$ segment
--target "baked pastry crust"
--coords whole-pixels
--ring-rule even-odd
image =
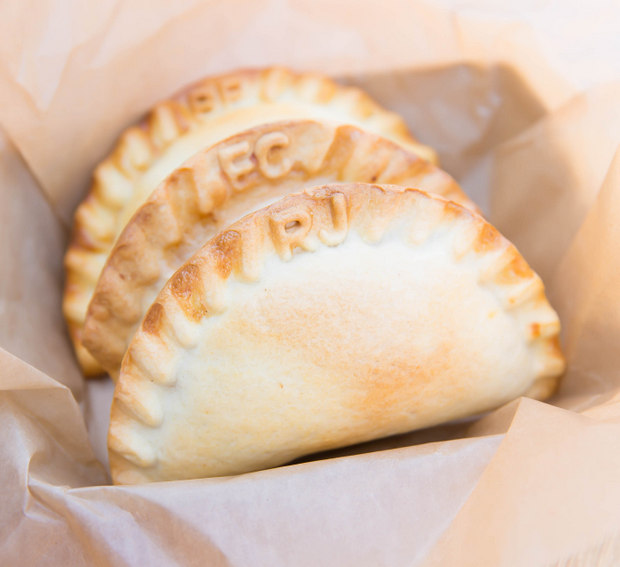
[[[213,238],[174,274],[149,310],[124,359],[114,395],[108,439],[112,477],[119,484],[237,474],[283,464],[301,455],[424,427],[489,410],[523,394],[541,399],[551,395],[565,366],[558,339],[559,319],[545,298],[543,285],[514,247],[481,217],[454,203],[416,190],[393,186],[346,184],[307,189],[247,216]]]
[[[313,121],[290,121],[262,125],[241,133],[198,153],[160,185],[130,220],[111,251],[93,294],[83,331],[83,344],[114,379],[118,373],[122,359],[131,338],[147,310],[169,277],[207,240],[242,216],[302,187],[334,182],[375,182],[412,186],[441,195],[475,210],[475,206],[450,176],[430,163],[386,139],[348,125],[337,126]]]
[[[433,150],[416,142],[409,133],[403,120],[395,114],[383,109],[358,88],[343,87],[324,77],[312,74],[297,74],[283,68],[270,68],[262,70],[246,70],[206,79],[194,85],[172,99],[157,105],[142,123],[126,131],[109,157],[95,169],[92,189],[76,211],[73,235],[65,258],[66,276],[63,310],[81,367],[87,376],[101,373],[102,369],[83,346],[81,336],[85,316],[98,276],[117,237],[135,210],[148,196],[158,183],[195,152],[237,132],[258,124],[278,120],[298,118],[319,118],[360,125],[394,140],[405,147],[431,160],[437,160]]]

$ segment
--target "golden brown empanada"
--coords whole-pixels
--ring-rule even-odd
[[[81,332],[88,305],[101,270],[116,239],[135,211],[162,180],[185,160],[201,149],[255,125],[277,120],[317,118],[358,125],[387,137],[431,160],[436,160],[434,151],[416,142],[410,135],[403,120],[395,114],[384,110],[359,89],[339,86],[327,78],[311,74],[297,74],[278,67],[262,70],[242,71],[207,79],[189,88],[173,99],[157,105],[142,124],[127,130],[110,156],[95,169],[93,187],[76,212],[73,236],[65,259],[66,279],[63,309],[80,364],[87,375],[97,374],[102,370],[81,343]]]
[[[209,241],[173,275],[149,310],[124,359],[114,396],[108,442],[113,481],[123,483],[229,475],[280,465],[305,454],[425,427],[492,409],[522,394],[543,399],[552,393],[565,366],[558,342],[559,320],[544,296],[543,285],[514,247],[481,217],[445,199],[415,190],[392,186],[350,184],[314,188],[287,197],[238,221]]]
[[[356,181],[400,184],[419,188],[475,208],[451,177],[436,167],[390,141],[352,126],[340,126],[310,121],[290,121],[262,125],[228,139],[195,155],[160,186],[129,222],[112,250],[95,289],[83,332],[83,344],[113,377],[117,375],[128,344],[144,314],[171,274],[208,239],[237,219],[284,195],[308,186],[331,182]]]

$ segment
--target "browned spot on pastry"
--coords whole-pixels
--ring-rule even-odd
[[[171,279],[171,290],[173,295],[181,299],[187,298],[189,294],[191,294],[193,286],[196,284],[198,279],[200,278],[199,269],[195,264],[187,264],[177,271]]]
[[[499,274],[497,279],[498,283],[506,284],[517,283],[523,279],[529,279],[533,277],[533,273],[531,269],[517,251],[513,250],[514,255],[511,261],[506,266],[504,270]],[[542,297],[544,301],[544,292]]]
[[[351,405],[372,417],[373,423],[378,424],[390,419],[390,410],[403,396],[413,400],[425,400],[425,404],[441,404],[441,396],[434,385],[439,381],[445,380],[444,391],[449,391],[451,396],[458,398],[462,395],[463,388],[462,377],[453,371],[457,366],[458,349],[454,348],[454,339],[437,343],[429,356],[420,356],[412,349],[404,348],[400,353],[396,353],[376,366],[369,373],[359,375],[360,394],[351,398]],[[435,392],[436,401],[428,395],[429,391]],[[418,403],[411,403],[411,407],[414,412]]]
[[[514,258],[509,265],[510,272],[515,276],[521,278],[529,278],[533,276],[533,272],[526,262],[520,254],[516,253]]]
[[[463,213],[462,207],[453,202],[449,201],[444,205],[444,210],[446,217],[450,219],[454,219],[460,217]]]
[[[532,323],[530,326],[531,331],[530,336],[535,339],[536,338],[540,337],[541,329],[541,327],[539,323]]]
[[[240,249],[241,237],[240,232],[229,230],[222,233],[215,238],[212,244],[213,245],[211,250],[214,261],[214,270],[223,278],[227,278],[230,274],[233,268],[235,261],[240,255]]]
[[[474,248],[476,252],[482,253],[490,251],[496,248],[501,239],[501,235],[494,227],[487,223],[484,223],[477,240],[474,244]]]
[[[153,220],[157,220],[158,210],[159,204],[155,202],[147,202],[138,209],[135,215],[136,220],[134,224],[139,225],[143,224],[144,225],[150,224]]]
[[[548,348],[548,352],[550,356],[553,356],[559,359],[563,359],[562,347],[561,347],[559,335],[555,335],[557,336],[551,337],[547,340]]]
[[[70,244],[70,248],[84,249],[90,251],[98,251],[98,248],[90,232],[82,225],[78,225],[76,224],[73,231]]]
[[[170,288],[172,295],[176,297],[181,307],[188,317],[193,320],[197,321],[206,315],[208,311],[204,297],[204,287],[199,267],[194,264],[187,264],[177,271],[170,281]]]
[[[147,333],[153,334],[157,334],[160,328],[163,314],[164,310],[161,304],[156,302],[151,306],[146,315],[142,325],[142,330]]]

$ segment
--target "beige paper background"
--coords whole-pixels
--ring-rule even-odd
[[[0,35],[0,212],[0,479],[0,564],[193,565],[615,565],[620,558],[620,361],[616,346],[620,337],[620,258],[617,252],[620,195],[619,47],[618,8],[610,1],[568,7],[563,3],[431,2],[274,1],[77,3],[48,0],[33,6],[16,2],[1,7],[6,32]],[[364,87],[383,104],[402,113],[420,138],[438,148],[445,168],[457,177],[543,276],[563,322],[569,371],[552,405],[521,399],[477,421],[450,425],[324,455],[322,459],[240,477],[112,488],[102,467],[109,383],[84,384],[74,363],[60,312],[62,259],[71,213],[87,185],[92,165],[108,151],[118,133],[159,99],[207,73],[242,66],[276,63],[323,71]]]

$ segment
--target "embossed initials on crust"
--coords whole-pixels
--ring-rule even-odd
[[[291,260],[293,250],[297,246],[309,251],[315,249],[316,245],[308,238],[313,228],[313,214],[301,205],[288,210],[280,211],[272,214],[269,218],[269,224],[272,240],[277,252],[282,259]],[[344,193],[336,192],[322,199],[329,207],[331,224],[330,228],[320,228],[318,235],[320,240],[327,245],[334,246],[344,241],[348,232],[347,201]]]
[[[241,99],[243,95],[244,82],[237,76],[223,78],[218,85],[222,101],[227,104],[235,102]]]
[[[277,148],[286,148],[290,143],[288,136],[281,131],[267,132],[255,141],[253,149],[248,139],[241,141],[223,148],[218,153],[220,166],[236,190],[241,191],[249,187],[251,182],[249,176],[252,172],[257,171],[268,179],[275,179],[285,175],[294,167],[291,159],[279,156],[274,160],[273,150]]]
[[[193,131],[201,139],[200,131],[212,117],[236,108],[275,103],[285,107],[296,103],[333,107],[354,119],[376,124],[376,130],[390,132],[407,144],[414,142],[399,123],[394,126],[388,123],[384,110],[378,106],[368,115],[367,101],[364,97],[352,106],[337,95],[342,89],[326,78],[298,74],[284,69],[273,68],[259,71],[244,71],[207,79],[193,86],[171,99],[156,106],[149,117],[135,128],[128,130],[128,139],[123,138],[111,156],[104,161],[87,200],[80,207],[92,209],[88,219],[77,213],[75,235],[70,246],[82,249],[109,252],[120,231],[115,211],[131,207],[138,180],[158,163],[170,145],[175,145],[185,132]],[[77,293],[87,295],[93,291],[98,275],[85,277],[81,264],[68,269],[65,298],[67,317],[72,339],[79,351],[81,343],[80,330],[82,326],[88,301],[72,297]],[[262,166],[257,168],[269,179],[290,170],[288,161],[281,162],[280,157],[286,153],[296,166],[302,158],[314,164],[311,152],[301,152],[301,156],[292,157],[292,152],[279,150],[265,152]],[[77,356],[89,375],[103,371],[83,349],[83,354]],[[205,192],[197,191],[198,209],[201,214],[210,214],[213,202]],[[225,189],[218,193],[229,197],[229,191],[234,188],[218,168],[214,168],[214,176]],[[255,182],[257,175],[250,173],[244,190]],[[314,171],[305,164],[304,173]],[[251,154],[248,159],[255,161]]]
[[[213,111],[217,107],[233,103],[242,98],[243,94],[243,83],[241,78],[232,76],[234,77],[225,77],[217,82],[206,82],[192,89],[188,95],[188,103],[191,110],[196,113],[201,114],[207,114]]]
[[[330,199],[330,209],[333,227],[334,231],[329,231],[323,228],[319,232],[319,237],[323,243],[330,246],[334,246],[343,242],[346,237],[348,230],[347,205],[345,194],[337,192],[333,194]]]
[[[190,307],[192,313],[203,318],[218,314],[235,301],[235,288],[226,291],[227,281],[233,274],[237,274],[246,254],[256,265],[263,265],[276,251],[290,257],[294,246],[312,247],[317,236],[344,240],[351,226],[361,237],[371,228],[366,217],[382,217],[397,228],[402,226],[403,214],[414,221],[427,213],[433,218],[423,229],[431,232],[436,230],[448,251],[454,239],[466,233],[468,244],[476,254],[474,270],[483,270],[489,261],[499,265],[500,272],[487,284],[495,297],[503,297],[514,291],[538,288],[538,294],[515,317],[514,333],[523,335],[533,359],[530,387],[526,394],[544,397],[552,394],[564,365],[558,340],[559,324],[556,314],[546,302],[540,280],[533,274],[514,248],[502,237],[489,249],[488,244],[495,241],[493,233],[485,229],[485,221],[436,197],[412,189],[350,184],[313,188],[256,212],[235,224],[210,242],[172,278],[154,305],[133,342],[127,356],[113,402],[109,441],[113,477],[116,483],[170,480],[179,472],[177,446],[168,449],[166,428],[161,435],[147,432],[145,428],[176,427],[176,406],[159,402],[166,393],[159,388],[174,386],[178,378],[181,389],[193,394],[185,375],[200,381],[200,358],[186,362],[191,353],[178,354],[178,337],[184,337],[180,344],[188,351],[222,329],[219,325],[202,325],[197,317],[185,317],[177,312],[178,308]],[[417,245],[408,238],[407,230],[397,230],[396,235],[411,248]],[[228,297],[222,308],[214,309],[212,298],[217,295]],[[161,328],[160,319],[165,321],[163,332],[149,332]],[[463,232],[461,220],[471,228]],[[212,474],[200,469],[196,475]],[[436,202],[436,207],[427,206],[430,201]],[[194,310],[208,304],[208,309]]]
[[[218,158],[222,169],[225,173],[236,190],[244,190],[248,185],[247,175],[255,169],[255,165],[250,158],[250,153],[251,147],[249,141],[245,140],[221,149],[218,153]],[[243,159],[238,159],[242,157],[243,155]]]
[[[282,132],[270,132],[260,137],[255,144],[255,153],[258,160],[258,167],[266,178],[273,179],[283,176],[291,170],[293,165],[292,161],[288,158],[272,161],[270,161],[270,155],[273,149],[278,148],[285,148],[290,144],[288,136]]]
[[[190,91],[188,95],[188,103],[191,110],[198,114],[211,112],[217,106],[217,93],[214,82],[205,82]]]
[[[277,252],[282,259],[287,260],[291,259],[293,249],[297,246],[304,247],[304,241],[311,231],[312,225],[312,215],[304,208],[300,206],[287,210],[274,213],[269,218],[269,224],[271,232],[271,237]]]

